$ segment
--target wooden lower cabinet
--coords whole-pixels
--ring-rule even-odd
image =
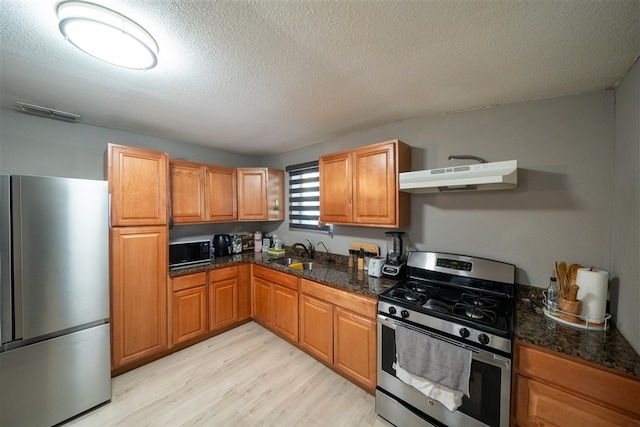
[[[192,339],[207,333],[207,272],[202,272],[172,279],[172,339],[171,341],[173,345]]]
[[[315,357],[331,366],[340,373],[373,394],[375,390],[377,377],[376,341],[377,325],[376,321],[377,305],[376,299],[357,295],[301,278],[300,315],[300,347]]]
[[[293,342],[298,342],[298,326],[299,322],[298,307],[298,294],[297,290],[291,289],[285,286],[281,286],[277,284],[273,284],[273,321],[272,326],[275,331],[286,337]]]
[[[253,319],[292,342],[298,343],[298,277],[255,265],[253,269]]]
[[[237,321],[243,321],[251,318],[251,278],[252,280],[251,264],[247,263],[238,265],[238,275],[237,298]]]
[[[516,343],[515,362],[513,424],[517,426],[580,426],[640,426],[640,381],[575,359],[534,346]]]
[[[142,226],[140,227],[114,227],[110,229],[111,288],[112,370],[122,367],[163,352],[168,348],[167,301],[168,231],[166,226]]]
[[[253,281],[253,293],[254,297],[253,308],[253,316],[254,320],[270,328],[272,327],[272,304],[271,291],[272,287],[271,283],[259,277],[254,276]]]
[[[327,364],[333,364],[333,305],[324,301],[301,293],[300,298],[300,346],[305,350]]]
[[[376,321],[335,306],[334,311],[334,367],[339,371],[355,380],[369,390],[375,389],[376,385]]]
[[[233,266],[209,271],[209,331],[215,331],[234,324],[237,320],[237,294],[239,273],[238,266]]]

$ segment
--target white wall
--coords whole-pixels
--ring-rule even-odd
[[[417,118],[371,129],[266,159],[269,166],[280,167],[310,160],[322,154],[396,138],[412,146],[412,165],[414,170],[465,163],[447,160],[449,154],[471,154],[493,161],[517,159],[519,168],[519,182],[517,190],[420,195],[412,195],[411,226],[401,231],[407,231],[412,249],[446,251],[495,259],[515,264],[518,268],[517,282],[546,288],[556,259],[609,270],[613,164],[614,116],[614,98],[612,90],[595,93],[542,100],[463,112]],[[322,240],[333,252],[346,253],[351,241],[376,242],[385,251],[384,229],[336,226],[336,235],[331,240],[325,235],[313,235],[312,242]],[[310,234],[288,231],[286,223],[277,231],[288,243],[305,240]]]
[[[252,157],[137,134],[78,123],[70,123],[29,115],[5,108],[0,108],[0,174],[16,174],[50,176],[91,179],[106,179],[104,172],[104,153],[109,142],[130,146],[167,152],[171,158],[237,167],[260,166],[260,159]],[[170,241],[194,237],[211,238],[212,234],[221,233],[251,231],[262,228],[261,224],[243,223],[229,224],[179,225],[170,230]]]
[[[616,90],[615,161],[613,194],[611,270],[614,274],[611,283],[611,292],[612,311],[617,313],[617,325],[619,329],[636,350],[640,353],[640,258],[640,62],[637,62],[621,83]]]
[[[514,104],[465,112],[415,118],[348,135],[284,154],[258,159],[131,133],[29,116],[0,107],[0,173],[45,175],[103,179],[103,155],[107,141],[168,152],[170,157],[231,166],[267,166],[280,168],[314,159],[320,155],[396,138],[412,145],[413,170],[465,163],[446,159],[451,154],[473,154],[493,161],[517,159],[520,165],[518,190],[412,196],[411,226],[401,230],[408,232],[410,249],[447,251],[490,258],[513,263],[518,267],[517,282],[545,288],[555,260],[575,262],[609,271],[614,285],[612,306],[626,337],[638,348],[640,289],[638,271],[640,234],[638,161],[639,157],[639,73],[637,64],[617,91],[619,109],[616,122],[613,91],[608,91]],[[308,238],[315,243],[322,240],[333,252],[345,254],[351,241],[376,242],[385,251],[384,229],[336,225],[334,238],[321,234],[289,232],[286,221],[282,223],[176,227],[172,232],[175,237],[218,232],[247,231],[257,227],[279,233],[288,245]],[[630,183],[627,189],[618,188],[625,183]],[[614,155],[616,163],[614,192]]]
[[[109,142],[142,148],[147,148],[168,153],[171,158],[189,160],[229,166],[260,166],[260,160],[255,158],[137,134],[78,123],[70,123],[29,115],[8,108],[0,108],[0,174],[19,174],[94,179],[105,179],[103,155]]]

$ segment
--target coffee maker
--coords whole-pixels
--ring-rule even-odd
[[[404,232],[399,232],[391,231],[389,232],[385,232],[387,245],[387,254],[385,263],[382,269],[382,272],[385,277],[396,279],[400,277],[404,272],[406,261],[406,256],[404,252],[403,239]]]

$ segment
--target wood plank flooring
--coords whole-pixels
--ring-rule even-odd
[[[375,414],[374,397],[345,379],[311,357],[254,322],[250,322],[232,330],[112,379],[112,402],[69,422],[65,426],[318,426],[364,426],[387,427],[392,425]]]

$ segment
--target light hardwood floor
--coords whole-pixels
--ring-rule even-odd
[[[354,385],[319,362],[254,322],[244,325],[112,379],[112,398],[111,402],[66,424],[66,426],[298,426],[366,426],[387,427],[392,425],[376,415],[373,396]]]

